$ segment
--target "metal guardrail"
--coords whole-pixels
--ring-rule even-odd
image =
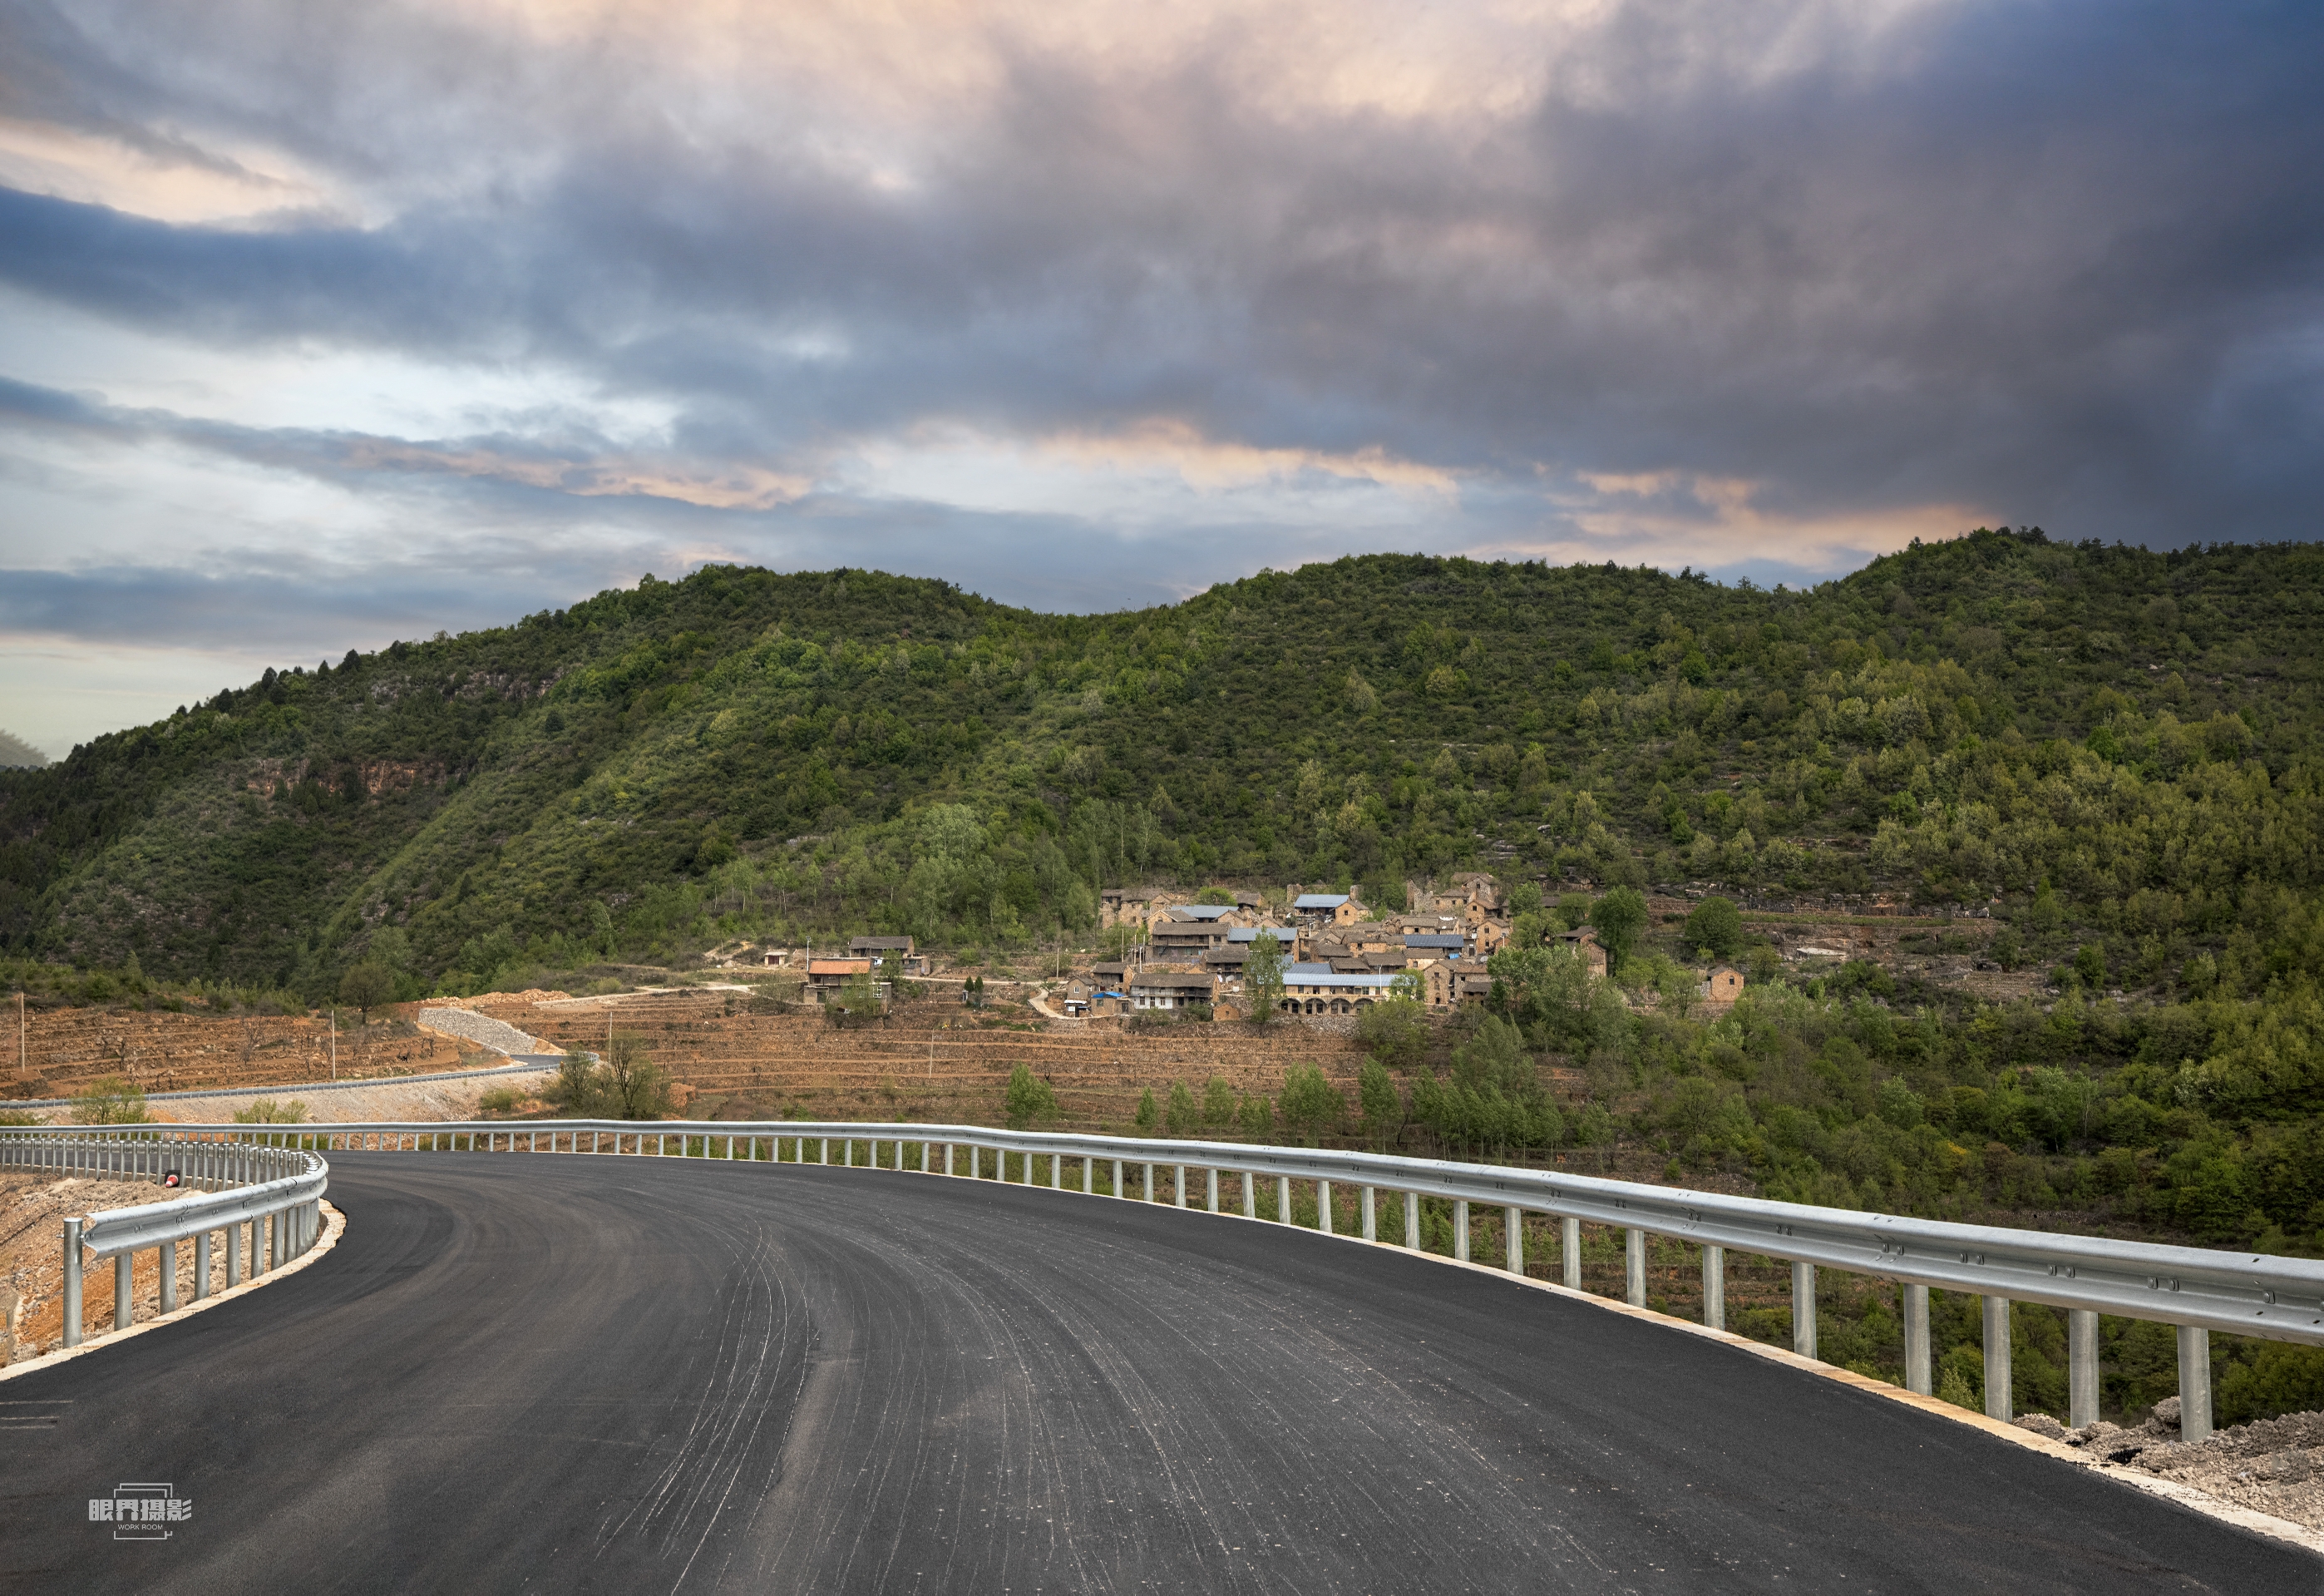
[[[917,1149],[919,1169],[954,1174],[955,1150],[966,1150],[968,1175],[1019,1156],[1024,1183],[1065,1189],[1065,1161],[1078,1162],[1081,1192],[1095,1194],[1101,1167],[1112,1166],[1105,1190],[1124,1195],[1126,1168],[1141,1169],[1146,1199],[1154,1200],[1157,1168],[1169,1168],[1176,1205],[1188,1205],[1188,1169],[1207,1176],[1204,1207],[1218,1213],[1221,1174],[1240,1176],[1241,1212],[1259,1218],[1261,1180],[1273,1180],[1272,1215],[1290,1215],[1293,1181],[1317,1185],[1319,1229],[1333,1228],[1332,1184],[1357,1186],[1362,1239],[1376,1241],[1379,1193],[1401,1194],[1407,1246],[1418,1236],[1422,1196],[1452,1202],[1454,1257],[1469,1261],[1469,1213],[1477,1204],[1503,1210],[1504,1266],[1524,1272],[1524,1214],[1558,1218],[1564,1285],[1581,1288],[1579,1225],[1589,1222],[1626,1232],[1626,1299],[1646,1305],[1646,1236],[1665,1236],[1701,1248],[1706,1324],[1724,1328],[1724,1257],[1730,1250],[1792,1262],[1794,1351],[1815,1355],[1814,1270],[1828,1267],[1902,1284],[1907,1387],[1928,1395],[1932,1375],[1927,1293],[1932,1287],[1983,1297],[1987,1413],[2010,1417],[2008,1307],[2012,1300],[2044,1304],[2069,1312],[2070,1421],[2078,1427],[2097,1418],[2098,1314],[2165,1322],[2178,1328],[2183,1436],[2193,1440],[2210,1430],[2209,1331],[2324,1345],[2324,1262],[1865,1213],[1545,1171],[1342,1151],[907,1123],[558,1121],[383,1121],[299,1127],[162,1127],[162,1135],[325,1148],[671,1154],[759,1159],[829,1163],[834,1143],[848,1166],[858,1143],[894,1149],[886,1167],[909,1168],[905,1149]]]
[[[126,1329],[134,1321],[134,1255],[151,1249],[160,1255],[160,1313],[175,1312],[178,1303],[178,1243],[195,1240],[194,1301],[211,1295],[213,1235],[225,1232],[225,1287],[241,1285],[244,1227],[248,1226],[249,1278],[254,1278],[306,1251],[320,1234],[319,1201],[327,1188],[328,1164],[318,1153],[264,1144],[254,1138],[230,1139],[217,1130],[191,1134],[172,1128],[134,1131],[118,1130],[0,1131],[0,1168],[75,1177],[175,1181],[200,1195],[63,1220],[63,1345],[75,1348],[84,1341],[84,1273],[86,1258],[115,1260],[115,1330]]]

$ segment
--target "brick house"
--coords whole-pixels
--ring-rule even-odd
[[[868,959],[884,978],[899,975],[924,976],[929,973],[932,961],[927,956],[917,954],[914,937],[908,936],[867,936],[852,938],[847,955],[852,959]]]
[[[1213,976],[1197,972],[1151,968],[1140,971],[1130,982],[1129,994],[1132,1009],[1168,1010],[1209,1004],[1216,994],[1217,983]]]

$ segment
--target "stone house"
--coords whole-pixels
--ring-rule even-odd
[[[1584,927],[1572,931],[1554,934],[1545,939],[1552,947],[1563,946],[1572,948],[1583,959],[1593,975],[1603,979],[1609,975],[1609,958],[1606,949],[1598,941],[1593,928]]]
[[[1489,993],[1492,980],[1482,964],[1471,961],[1448,959],[1432,963],[1421,970],[1424,986],[1424,1002],[1430,1010],[1448,1010],[1462,1002],[1481,1002]]]
[[[1745,985],[1744,976],[1731,966],[1722,964],[1713,968],[1697,989],[1697,996],[1707,1004],[1723,1006],[1731,1005],[1740,994]]]
[[[1158,911],[1184,900],[1184,894],[1156,887],[1138,888],[1115,887],[1101,891],[1101,929],[1118,924],[1146,924]]]
[[[1458,931],[1406,935],[1402,938],[1407,965],[1416,967],[1443,960],[1462,958],[1468,946],[1468,939]]]
[[[1295,890],[1292,897],[1291,912],[1294,918],[1308,925],[1343,927],[1373,918],[1371,912],[1351,893],[1301,892]]]

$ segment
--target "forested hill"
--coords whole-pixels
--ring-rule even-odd
[[[1249,578],[1162,609],[1080,618],[993,605],[945,584],[853,570],[790,576],[718,566],[483,632],[290,669],[37,769],[0,770],[0,936],[16,955],[117,964],[134,952],[149,976],[259,982],[321,995],[354,959],[382,957],[413,988],[475,986],[530,966],[680,953],[718,936],[896,929],[948,944],[1005,946],[1094,924],[1097,890],[1121,881],[1362,882],[1375,905],[1396,905],[1406,875],[1471,865],[1611,881],[1720,881],[1744,893],[1898,891],[1925,904],[2001,900],[2033,928],[2102,941],[2127,976],[2174,979],[2196,955],[2246,986],[2299,963],[2324,850],[2315,641],[2324,618],[2324,554],[2310,545],[2149,552],[1987,531],[1906,551],[1812,592],[1766,591],[1648,571],[1378,555]]]

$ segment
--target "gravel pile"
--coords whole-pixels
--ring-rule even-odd
[[[425,1008],[415,1016],[419,1025],[469,1041],[503,1055],[532,1054],[561,1051],[504,1022],[467,1010],[456,1008]]]
[[[2195,1488],[2235,1505],[2324,1530],[2324,1413],[2310,1412],[2252,1422],[2190,1444],[2180,1439],[2180,1400],[2174,1396],[2158,1403],[2144,1425],[2130,1429],[2102,1420],[2079,1430],[2068,1429],[2052,1416],[2031,1413],[2015,1421],[2022,1427],[2097,1454],[2107,1462],[2136,1469]]]

